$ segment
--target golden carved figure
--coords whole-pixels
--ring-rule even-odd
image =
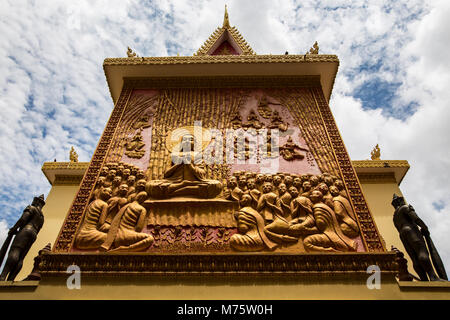
[[[149,181],[146,186],[146,190],[149,195],[154,198],[167,198],[179,196],[188,196],[204,198],[215,198],[222,190],[222,185],[219,181],[206,179],[206,171],[204,165],[201,164],[201,152],[191,151],[195,149],[195,140],[193,135],[188,134],[181,137],[181,142],[179,152],[172,152],[172,166],[168,169],[164,175],[164,180],[157,180]]]
[[[143,138],[141,134],[141,129],[139,129],[137,133],[133,136],[131,140],[125,142],[124,145],[126,150],[125,153],[128,157],[132,158],[136,158],[138,159],[143,157],[146,151],[141,149],[145,146],[145,143],[143,142]]]
[[[138,57],[136,53],[129,47],[127,49],[127,56],[130,57]]]
[[[380,154],[381,156],[379,145],[377,144],[373,149],[371,152],[371,160],[380,160]]]
[[[264,126],[263,125],[259,120],[254,110],[251,110],[247,118],[247,123],[241,126],[245,127],[243,128],[249,128],[260,129]]]
[[[136,200],[136,198],[137,194],[143,191],[145,191],[145,187],[147,182],[145,179],[141,179],[136,182],[136,186],[132,189],[130,187],[130,189],[127,195],[128,195],[128,202],[130,203]]]
[[[276,206],[277,198],[277,194],[272,191],[273,186],[270,182],[266,181],[262,186],[262,191],[263,193],[259,199],[258,203],[257,210],[262,216],[266,222],[273,222],[275,213],[281,214],[281,209]]]
[[[234,234],[230,239],[230,246],[236,250],[241,251],[259,251],[265,249],[273,249],[277,246],[265,235],[264,229],[265,223],[263,218],[256,210],[251,207],[252,197],[248,194],[244,194],[241,201],[242,208],[234,215],[237,221],[238,234]]]
[[[94,200],[89,206],[86,211],[86,214],[82,225],[80,231],[77,236],[75,240],[75,246],[79,249],[94,249],[99,248],[106,239],[107,235],[106,233],[99,231],[100,225],[101,226],[99,222],[102,216],[106,215],[108,207],[107,201],[111,196],[112,192],[110,188],[102,188],[98,199]]]
[[[279,193],[278,207],[280,207],[283,213],[282,214],[283,218],[287,219],[289,220],[291,216],[291,209],[290,205],[292,198],[292,196],[288,191],[286,184],[282,183],[281,182],[278,186],[278,195]]]
[[[137,130],[138,129],[143,129],[147,128],[151,126],[149,122],[150,120],[150,116],[148,115],[142,115],[137,121],[133,123],[132,128]]]
[[[306,53],[308,54],[318,54],[319,52],[319,47],[317,41],[314,42],[316,43],[314,43],[312,48],[310,48],[309,52]]]
[[[149,234],[141,232],[145,225],[147,210],[142,205],[147,197],[147,192],[141,192],[136,197],[135,201],[124,206],[118,213],[113,220],[105,241],[101,246],[101,250],[106,251],[144,251],[152,245],[154,238]]]
[[[258,189],[256,185],[256,180],[253,178],[247,180],[247,192],[251,197],[252,198],[251,207],[255,209],[257,208],[258,202],[261,195],[261,193]]]
[[[112,197],[107,201],[108,207],[106,214],[101,217],[99,221],[100,228],[99,230],[103,232],[108,232],[112,221],[122,207],[126,205],[128,201],[126,196],[128,192],[128,184],[121,184],[116,195]]]
[[[355,215],[350,203],[345,197],[341,196],[339,191],[336,186],[330,186],[330,192],[333,198],[334,208],[335,213],[337,219],[340,224],[341,229],[344,234],[345,235],[351,238],[356,238],[359,234],[359,229],[358,225],[356,221]]]
[[[297,159],[302,160],[305,156],[304,154],[299,152],[298,150],[309,151],[308,149],[301,147],[294,143],[291,136],[290,135],[287,141],[284,145],[279,147],[280,153],[281,156],[286,160],[291,161]]]
[[[280,131],[285,132],[288,128],[288,124],[284,122],[278,112],[279,111],[274,110],[270,118],[271,119],[271,123],[268,127],[268,128],[273,129],[279,129]]]
[[[322,202],[324,203],[332,209],[334,209],[334,207],[333,196],[330,194],[329,189],[326,183],[322,182],[315,188],[322,193]]]
[[[70,152],[70,162],[78,162],[78,155],[75,150],[73,146],[72,145]]]
[[[337,187],[341,196],[347,198],[348,200],[348,196],[346,191],[345,188],[343,181],[339,179],[337,179],[336,181],[335,179],[334,186],[336,186]]]
[[[307,251],[315,251],[338,252],[356,251],[357,243],[343,234],[341,230],[333,210],[328,206],[322,202],[323,198],[322,193],[315,189],[311,194],[310,198],[313,203],[313,208],[314,218],[316,226],[311,229],[316,229],[317,233],[307,236],[304,240],[304,246]]]
[[[238,182],[236,177],[232,176],[228,181],[227,186],[227,192],[225,196],[226,199],[233,201],[240,201],[244,192],[239,188]]]
[[[266,96],[262,96],[260,100],[257,108],[258,110],[258,112],[263,118],[268,119],[269,119],[272,114],[272,111],[268,105],[267,97]]]
[[[242,117],[239,112],[236,112],[236,113],[233,117],[230,122],[231,122],[232,128],[236,130],[242,127]]]

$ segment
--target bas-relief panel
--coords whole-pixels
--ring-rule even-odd
[[[131,94],[83,221],[75,240],[74,251],[92,251],[124,252],[144,251],[155,252],[274,251],[302,252],[309,251],[342,252],[365,251],[359,232],[359,224],[342,182],[326,132],[311,93],[307,88],[295,89],[194,89],[136,90]],[[180,146],[193,146],[171,152],[167,148],[167,137],[178,128],[189,128],[199,119],[207,130],[214,128],[222,132],[232,128],[247,131],[254,129],[278,130],[280,154],[269,160],[277,162],[275,171],[261,175],[261,159],[255,164],[206,164],[194,161],[201,152],[193,152],[197,140],[194,132],[180,137]],[[183,159],[190,158],[191,163],[173,163],[173,154]]]

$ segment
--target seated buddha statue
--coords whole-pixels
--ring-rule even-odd
[[[222,185],[219,181],[206,179],[206,171],[201,160],[202,157],[201,152],[194,151],[195,139],[193,135],[188,134],[181,137],[180,150],[172,152],[171,167],[165,172],[163,180],[151,180],[146,185],[146,191],[150,197],[158,199],[163,199],[180,196],[187,197],[214,198],[219,195],[222,190]]]

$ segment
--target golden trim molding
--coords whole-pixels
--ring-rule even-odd
[[[258,63],[262,64],[269,63],[319,63],[323,62],[328,63],[339,63],[338,55],[328,55],[324,54],[310,55],[303,55],[219,55],[213,56],[209,55],[189,56],[157,57],[130,57],[108,58],[104,60],[103,66],[115,66],[119,65],[123,66],[144,65],[164,65],[187,64],[234,63]]]
[[[377,265],[383,274],[390,274],[395,275],[398,271],[395,252],[336,253],[274,254],[251,253],[209,254],[160,254],[138,253],[117,254],[103,253],[62,253],[44,252],[39,266],[39,270],[42,276],[62,276],[67,277],[67,266],[74,264],[79,266],[84,275],[103,277],[107,276],[134,275],[140,276],[153,275],[254,275],[265,276],[281,274],[286,275],[311,275],[334,276],[345,275],[349,277],[360,275],[367,275],[367,268],[371,265]]]
[[[352,163],[355,168],[381,168],[398,167],[402,167],[409,168],[410,166],[407,160],[353,160]]]
[[[42,167],[42,170],[62,170],[60,169],[69,170],[84,170],[88,167],[89,163],[90,162],[45,162]]]

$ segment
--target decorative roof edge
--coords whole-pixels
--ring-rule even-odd
[[[339,63],[339,58],[335,55],[325,55],[321,54],[315,55],[258,55],[217,55],[213,56],[209,55],[185,56],[159,57],[120,58],[106,58],[104,61],[103,66],[110,66],[119,65],[123,66],[142,65],[159,65],[182,64],[193,64],[216,63],[311,63],[322,62]]]
[[[383,168],[396,167],[400,167],[409,168],[410,166],[407,160],[353,160],[352,163],[355,168]]]

